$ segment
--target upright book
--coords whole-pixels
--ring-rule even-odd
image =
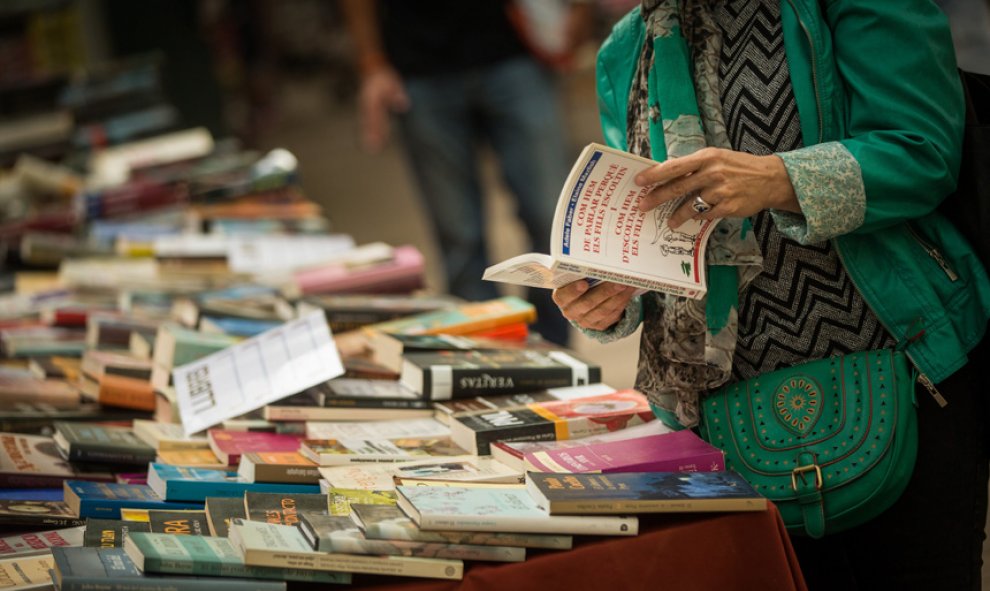
[[[522,408],[473,413],[456,417],[451,424],[451,437],[456,444],[472,453],[489,455],[491,442],[529,440],[540,441],[572,439],[621,429],[654,420],[654,415],[645,396],[634,390],[622,390],[613,393],[569,400],[534,403]]]
[[[730,471],[716,472],[645,472],[602,474],[574,473],[548,473],[526,472],[527,490],[539,506],[553,515],[599,515],[608,514],[755,511],[766,510],[768,500],[759,494],[737,473]]]
[[[423,529],[486,532],[508,532],[603,535],[635,535],[639,532],[637,517],[615,516],[553,515],[539,506],[525,489],[398,486],[396,490],[398,494],[398,506]]]
[[[550,254],[527,253],[486,268],[483,279],[549,289],[558,288],[583,278],[621,283],[647,290],[664,292],[683,297],[701,298],[707,290],[704,266],[705,245],[716,224],[711,220],[690,220],[673,230],[666,223],[683,199],[677,199],[659,206],[648,212],[638,210],[639,201],[654,187],[635,185],[634,177],[657,162],[592,142],[583,150],[572,168],[559,197],[551,233]]]
[[[584,362],[568,352],[521,349],[491,350],[413,352],[405,354],[400,380],[405,386],[434,400],[442,400],[471,396],[539,391],[549,388],[585,385],[601,381],[601,366]]]

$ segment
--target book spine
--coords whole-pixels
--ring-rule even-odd
[[[424,392],[431,400],[443,400],[476,396],[510,394],[529,392],[558,387],[574,386],[578,380],[578,369],[570,367],[549,366],[543,367],[492,369],[490,368],[475,368],[465,369],[446,366],[433,366],[424,369],[423,375]],[[591,383],[601,378],[597,368],[587,367],[587,377],[580,377],[581,383]]]
[[[281,552],[277,550],[261,550],[244,550],[245,561],[256,566],[286,566],[294,568],[398,576],[420,577],[444,579],[461,579],[463,575],[463,563],[457,560],[392,557],[378,557],[321,553],[309,553]]]
[[[572,517],[566,516],[555,516],[551,519],[543,520],[527,518],[500,517],[496,518],[472,517],[459,517],[442,515],[422,516],[419,526],[424,529],[467,531],[519,532],[586,535],[636,535],[638,531],[638,519],[634,517],[621,517],[609,516],[605,519],[596,519],[585,516]]]
[[[129,451],[88,444],[75,444],[69,454],[69,462],[115,463],[141,465],[154,461],[154,455],[133,451]]]
[[[549,511],[553,514],[562,514],[573,513],[583,515],[603,515],[635,513],[661,513],[751,511],[766,510],[766,498],[752,498],[732,499],[665,499],[619,500],[600,499],[586,500],[551,501]]]
[[[164,577],[160,578],[148,577],[76,577],[63,575],[60,591],[210,591],[216,589],[235,591],[244,591],[245,587],[255,591],[285,591],[287,587],[285,582],[277,581],[249,581],[233,579],[212,578],[208,579]]]
[[[150,382],[142,383],[134,388],[104,383],[100,384],[98,399],[99,403],[103,405],[149,411],[155,410],[156,405],[155,394]]]
[[[350,574],[288,568],[255,566],[200,560],[173,559],[156,556],[144,555],[144,572],[180,575],[226,577],[236,577],[306,582],[337,583],[350,583],[351,579]]]

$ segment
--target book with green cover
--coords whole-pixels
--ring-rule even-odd
[[[55,430],[54,441],[65,458],[71,462],[85,462],[144,465],[155,460],[156,451],[136,437],[131,429],[90,423],[57,421],[54,425]]]
[[[124,547],[125,552],[142,571],[153,573],[229,577],[239,577],[293,581],[346,584],[351,582],[351,575],[347,573],[261,566],[246,566],[239,553],[225,537],[174,536],[158,533],[137,533],[128,537]]]

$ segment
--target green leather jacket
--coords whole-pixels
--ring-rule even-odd
[[[963,100],[946,19],[930,0],[780,0],[785,49],[801,123],[804,148],[781,154],[802,208],[802,215],[772,211],[779,230],[803,244],[831,240],[855,285],[886,328],[904,348],[915,366],[936,384],[967,363],[967,353],[982,339],[990,316],[990,282],[982,265],[954,227],[933,209],[956,185],[964,121]],[[626,108],[637,56],[644,41],[644,25],[637,9],[620,21],[599,51],[596,76],[600,113],[606,142],[615,147],[626,148]],[[621,333],[629,334],[639,322],[622,322]]]

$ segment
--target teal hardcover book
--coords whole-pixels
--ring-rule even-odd
[[[203,509],[203,503],[183,502],[166,502],[156,495],[152,489],[145,485],[93,482],[66,480],[63,486],[65,501],[71,511],[81,518],[96,517],[111,519],[120,519],[120,511],[122,507],[137,509]]]
[[[124,550],[133,562],[144,572],[169,574],[251,578],[346,584],[351,582],[351,575],[347,573],[261,566],[246,566],[238,550],[225,537],[193,536],[177,536],[170,534],[135,532],[125,539]]]
[[[273,483],[255,483],[247,482],[239,478],[237,473],[210,469],[184,467],[155,463],[149,465],[148,486],[160,497],[169,501],[204,502],[207,497],[241,497],[246,492],[273,492],[297,494],[319,493],[319,485],[308,485]]]
[[[263,581],[238,578],[206,578],[145,575],[121,548],[65,547],[52,548],[54,566],[52,577],[59,591],[212,591],[242,591],[249,589],[256,591],[284,591],[288,588],[284,581]]]

